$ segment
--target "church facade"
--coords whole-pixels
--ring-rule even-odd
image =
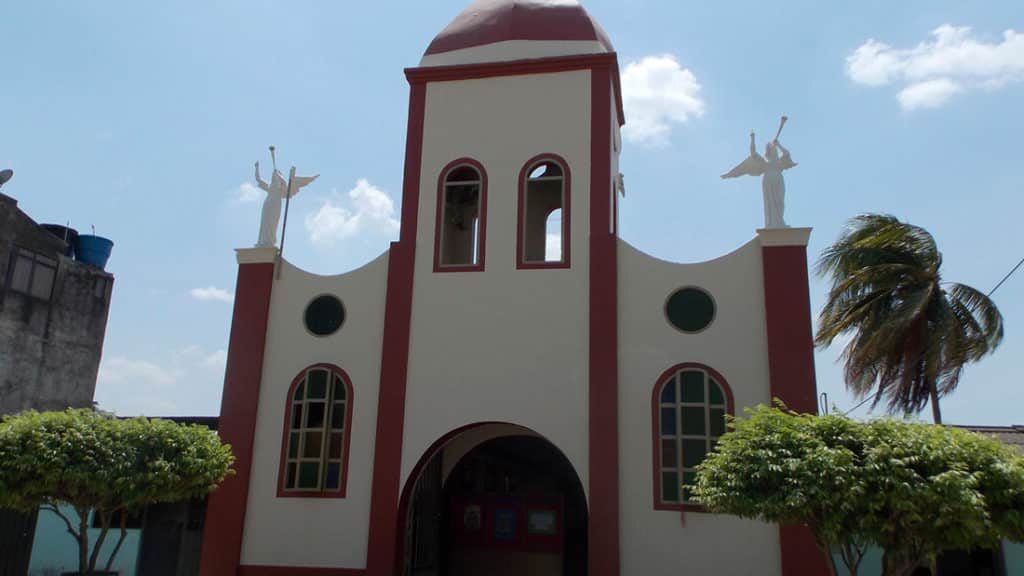
[[[400,237],[384,255],[356,270],[337,276],[315,276],[280,259],[274,246],[237,250],[239,267],[219,433],[236,450],[236,472],[209,500],[202,554],[202,576],[479,574],[496,575],[824,575],[819,552],[806,531],[706,513],[690,497],[693,470],[725,430],[724,416],[778,397],[801,412],[816,410],[805,228],[761,228],[740,249],[705,263],[675,264],[646,255],[618,237],[620,128],[624,125],[617,56],[601,27],[573,0],[478,0],[434,39],[418,67],[406,70],[410,92]]]

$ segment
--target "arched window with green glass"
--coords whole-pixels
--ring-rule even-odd
[[[349,378],[341,368],[327,364],[317,364],[302,371],[294,380],[289,389],[286,409],[278,492],[279,497],[329,497],[341,498],[345,496],[353,401],[353,390]]]
[[[733,414],[733,398],[731,390],[723,377],[710,367],[695,363],[682,363],[664,372],[657,382],[652,397],[652,423],[654,474],[654,508],[668,510],[701,509],[693,500],[691,488],[695,482],[696,469],[726,430],[726,414]]]

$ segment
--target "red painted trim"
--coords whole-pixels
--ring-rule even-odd
[[[431,82],[456,81],[504,76],[509,76],[565,72],[577,70],[593,70],[599,68],[608,68],[612,70],[611,81],[620,126],[625,124],[625,118],[621,92],[619,68],[616,54],[612,52],[603,54],[577,55],[485,63],[458,65],[408,68],[405,71],[408,81],[413,85]]]
[[[288,566],[275,566],[243,565],[238,568],[238,576],[364,576],[367,572],[363,569],[331,568],[292,567]]]
[[[817,413],[817,396],[814,365],[813,344],[806,251],[805,246],[768,246],[762,248],[770,381],[772,397],[782,399],[790,409],[803,413]]]
[[[589,482],[590,516],[588,549],[590,574],[594,576],[618,576],[620,570],[619,535],[618,337],[617,316],[618,295],[617,238],[610,232],[612,215],[608,195],[611,191],[612,125],[611,121],[613,60],[605,60],[604,66],[594,66],[591,75],[591,137],[589,286]]]
[[[354,398],[354,390],[348,375],[344,370],[334,364],[321,363],[310,366],[302,370],[289,386],[283,422],[282,443],[278,474],[277,497],[282,498],[346,498],[349,465],[349,454],[352,425]],[[344,441],[342,459],[342,469],[339,489],[331,491],[327,490],[317,491],[288,491],[284,488],[287,453],[291,428],[291,414],[295,387],[304,380],[309,371],[318,368],[329,370],[334,375],[340,376],[346,387]],[[333,406],[329,406],[324,418],[329,419]],[[330,433],[323,441],[327,443]],[[332,378],[328,385],[334,384]]]
[[[221,439],[231,445],[236,459],[234,467],[235,475],[229,476],[219,488],[210,495],[203,537],[200,566],[200,576],[221,576],[235,573],[240,562],[254,439],[274,270],[273,263],[240,264],[238,275],[218,432]]]
[[[438,180],[437,204],[435,212],[434,249],[434,273],[485,271],[487,207],[487,198],[488,178],[486,170],[481,163],[474,159],[465,157],[453,161],[446,165],[439,175]],[[481,184],[479,212],[479,230],[477,242],[478,263],[471,265],[442,265],[440,250],[441,246],[442,222],[444,208],[445,180],[451,171],[462,166],[469,166],[476,170],[480,176]]]
[[[804,413],[817,413],[817,401],[806,250],[806,246],[764,246],[762,250],[771,395],[783,401],[792,410]],[[804,526],[786,526],[780,528],[780,545],[783,576],[823,576],[829,574],[829,569],[810,531]]]
[[[525,163],[519,174],[516,243],[516,259],[517,269],[564,269],[571,268],[571,215],[571,187],[572,177],[569,163],[562,157],[556,154],[546,153],[535,156]],[[562,231],[562,257],[561,261],[545,262],[526,262],[524,252],[525,236],[523,232],[525,222],[526,186],[529,175],[537,165],[546,162],[554,162],[560,166],[564,174],[563,186]]]
[[[442,53],[500,42],[516,40],[537,41],[595,41],[611,52],[613,48],[608,36],[580,4],[571,4],[551,2],[496,2],[484,0],[473,3],[451,22],[431,43],[426,51],[427,55]]]
[[[725,378],[719,372],[707,365],[691,362],[686,362],[675,365],[662,373],[657,380],[652,392],[651,403],[652,461],[653,491],[652,496],[654,510],[663,510],[705,512],[704,507],[698,504],[674,504],[661,502],[661,487],[660,413],[660,398],[662,389],[665,383],[681,370],[690,369],[697,369],[705,371],[722,387],[726,397],[726,410],[728,414],[735,415],[734,397],[730,386]]]
[[[403,190],[402,221],[399,241],[391,245],[389,257],[377,422],[375,439],[367,566],[367,574],[374,576],[388,576],[394,568],[398,521],[397,517],[409,352],[416,242],[418,218],[426,91],[426,84],[412,84],[411,89]]]

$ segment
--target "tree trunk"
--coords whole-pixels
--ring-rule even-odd
[[[120,521],[120,537],[115,547],[111,553],[108,559],[105,567],[105,571],[110,572],[115,558],[127,536],[127,520],[128,514],[126,510],[122,510]]]
[[[837,572],[834,557],[831,551],[831,546],[825,543],[820,542],[816,537],[815,539],[819,549],[826,559],[826,563],[828,567],[830,576],[837,576]],[[851,576],[856,576],[856,574],[852,574]]]
[[[89,508],[76,508],[76,512],[79,517],[79,572],[87,575],[89,566],[88,565],[89,548],[88,541],[88,522]]]
[[[109,530],[112,512],[97,510],[95,513],[100,515],[101,525],[101,531],[94,546],[89,559],[88,573],[91,574],[95,571],[97,561],[101,550]]]
[[[941,411],[939,403],[939,398],[937,390],[937,382],[932,379],[929,383],[930,401],[932,409],[934,423],[941,425],[942,421]]]
[[[911,558],[905,554],[892,553],[886,550],[883,555],[882,563],[883,565],[882,576],[911,576],[914,571],[920,564],[921,558]]]

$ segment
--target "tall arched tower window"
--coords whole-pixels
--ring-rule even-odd
[[[483,165],[472,159],[464,158],[449,163],[442,171],[439,178],[435,241],[435,262],[434,267],[436,272],[480,271],[484,268],[485,255],[487,177]]]
[[[732,392],[724,378],[710,367],[694,363],[685,363],[674,366],[662,374],[654,389],[652,401],[652,424],[654,475],[654,508],[674,510],[685,509],[702,509],[693,501],[690,489],[695,481],[696,473],[695,469],[715,446],[718,440],[726,431],[726,414],[733,414],[734,409]]]
[[[352,386],[346,374],[338,367],[326,364],[318,364],[303,370],[292,383],[288,393],[279,477],[278,497],[344,497],[346,491],[353,397]]]
[[[517,251],[517,267],[522,268],[568,268],[570,264],[570,240],[571,222],[570,199],[571,176],[568,164],[563,158],[554,154],[543,154],[533,158],[525,164],[520,174]]]

